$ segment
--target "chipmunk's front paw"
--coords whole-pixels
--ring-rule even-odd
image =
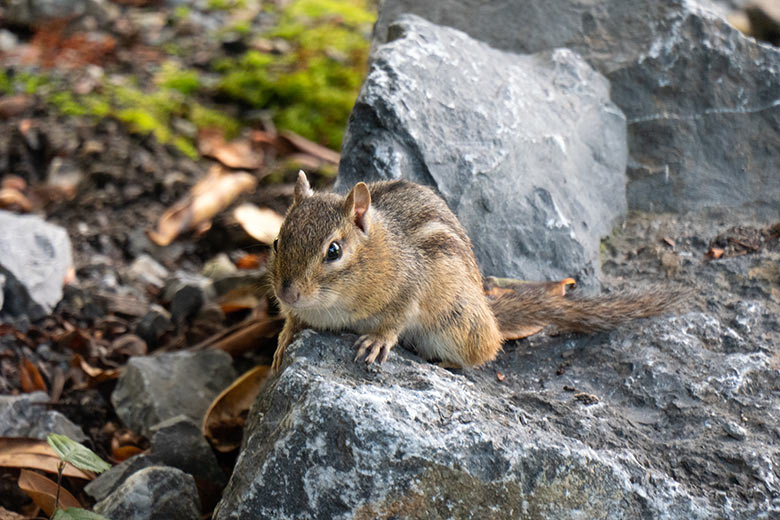
[[[387,358],[390,350],[396,343],[397,339],[373,335],[363,335],[356,341],[355,345],[357,352],[354,361],[358,361],[363,358],[367,365],[376,361],[380,363],[384,362]]]

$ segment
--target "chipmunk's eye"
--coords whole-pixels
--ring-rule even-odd
[[[325,262],[330,262],[334,261],[340,258],[342,252],[340,244],[336,240],[330,244],[326,254]]]
[[[273,248],[274,252],[277,252],[278,250],[278,238],[275,238],[273,242]]]

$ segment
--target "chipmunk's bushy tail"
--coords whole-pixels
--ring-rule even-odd
[[[651,317],[670,312],[684,311],[691,296],[691,290],[679,288],[654,288],[644,291],[634,290],[618,294],[593,297],[571,297],[558,294],[551,295],[549,289],[539,285],[530,284],[526,287],[522,286],[516,287],[510,292],[506,292],[491,301],[491,307],[496,317],[502,333],[524,327],[553,325],[563,332],[576,332],[587,333],[607,331],[634,319]]]

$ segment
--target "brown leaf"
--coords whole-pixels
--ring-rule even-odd
[[[118,463],[128,459],[143,452],[146,451],[137,446],[131,445],[126,445],[124,446],[118,446],[112,450],[112,457],[114,461]]]
[[[273,317],[266,315],[240,324],[242,326],[236,330],[232,329],[230,333],[223,336],[221,332],[218,339],[209,345],[211,349],[222,350],[230,354],[234,357],[248,351],[256,348],[261,344],[263,339],[270,341],[274,339],[281,329],[283,321],[282,317],[276,316]]]
[[[675,241],[669,237],[663,237],[663,242],[670,246],[672,248],[676,247],[675,246]]]
[[[284,220],[283,216],[268,208],[259,208],[253,204],[249,203],[245,203],[234,209],[233,216],[236,220],[248,234],[256,240],[264,244],[268,245],[272,244],[279,232],[281,225]]]
[[[47,515],[51,516],[55,509],[55,504],[57,493],[57,483],[47,477],[26,469],[22,469],[19,476],[18,483],[19,488],[27,494]],[[59,500],[59,507],[63,509],[71,507],[82,507],[82,505],[65,487],[60,487]]]
[[[18,209],[24,212],[28,212],[32,211],[33,206],[30,200],[22,193],[15,189],[9,188],[0,189],[0,209]]]
[[[260,256],[256,254],[245,254],[236,261],[236,266],[240,269],[251,270],[259,268],[260,264]]]
[[[314,157],[322,161],[337,165],[340,160],[340,154],[330,149],[318,144],[290,131],[284,131],[280,133],[280,137],[290,143],[296,149],[306,154]]]
[[[106,369],[95,367],[86,362],[80,354],[74,354],[72,364],[79,367],[89,378],[94,383],[100,383],[118,378],[120,374],[120,369]]]
[[[145,341],[137,335],[131,334],[124,334],[113,341],[109,350],[111,356],[117,356],[118,355],[124,357],[143,356],[147,354],[147,345]]]
[[[254,309],[259,305],[260,301],[257,295],[250,292],[245,287],[240,287],[230,291],[219,299],[218,303],[221,310],[226,314],[246,310]]]
[[[721,248],[711,247],[707,253],[707,255],[716,260],[721,258],[724,254],[725,250]]]
[[[10,118],[21,114],[29,108],[33,106],[34,102],[32,96],[25,94],[16,94],[18,95],[4,96],[0,99],[0,118]]]
[[[202,130],[198,136],[198,148],[201,155],[213,158],[230,168],[251,170],[256,169],[262,166],[263,155],[262,150],[253,150],[251,143],[248,139],[238,139],[228,142],[225,141],[221,131],[217,130]]]
[[[223,453],[233,451],[240,446],[244,422],[249,408],[255,400],[261,389],[263,384],[272,374],[270,365],[258,365],[242,375],[220,394],[212,403],[206,413],[202,425],[202,433],[211,443],[215,449]]]
[[[236,197],[245,192],[254,190],[257,183],[257,178],[245,172],[231,173],[219,166],[213,166],[207,175],[194,186],[186,197],[178,201],[161,216],[155,229],[147,232],[150,239],[160,246],[165,246],[169,244],[183,231],[196,228],[208,221],[233,202]]]
[[[13,437],[0,437],[0,467],[37,469],[49,473],[56,474],[58,464],[60,460],[46,441],[36,439]],[[94,479],[95,475],[91,472],[82,471],[70,465],[66,465],[62,475],[89,480]]]
[[[27,517],[13,512],[8,510],[1,506],[0,507],[0,520],[27,520]]]
[[[48,392],[46,385],[37,367],[30,360],[23,358],[20,363],[19,371],[22,390],[23,392],[28,393],[39,391]]]

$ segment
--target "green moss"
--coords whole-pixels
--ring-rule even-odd
[[[196,71],[182,69],[179,64],[169,61],[162,64],[161,68],[155,76],[155,83],[161,87],[176,90],[186,95],[196,92],[201,86],[199,75]]]
[[[198,129],[211,128],[216,128],[221,129],[226,138],[231,139],[235,137],[240,133],[241,125],[236,119],[196,103],[190,107],[189,115],[189,119]]]
[[[5,94],[13,94],[13,83],[11,79],[7,74],[5,70],[0,70],[0,93]]]
[[[273,39],[285,39],[293,50],[282,55],[266,54],[252,49],[237,59],[225,59],[215,64],[214,70],[222,75],[218,88],[223,94],[257,108],[270,109],[278,126],[290,130],[334,148],[339,148],[348,116],[353,105],[364,74],[369,46],[368,36],[375,17],[366,0],[294,0],[279,15],[280,19],[277,27],[264,36]]]

